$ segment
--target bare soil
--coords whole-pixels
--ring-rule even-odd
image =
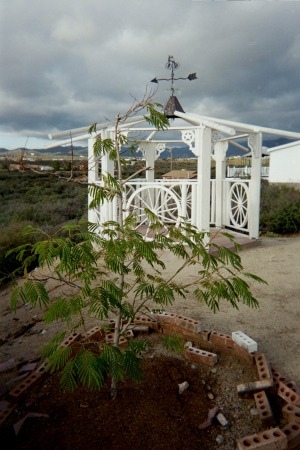
[[[92,393],[82,388],[74,393],[63,393],[58,386],[59,374],[52,375],[28,394],[2,426],[0,434],[1,448],[8,449],[114,449],[186,449],[233,450],[237,438],[265,429],[255,412],[253,399],[240,399],[236,392],[236,385],[257,379],[256,370],[244,361],[214,349],[219,355],[219,361],[215,368],[192,364],[179,355],[163,350],[155,335],[147,337],[149,349],[143,360],[144,379],[138,386],[127,380],[120,384],[119,397],[115,402],[110,399],[109,380],[101,391]],[[223,304],[218,314],[214,315],[192,298],[185,302],[180,301],[169,310],[201,321],[204,328],[229,333],[240,329],[258,342],[259,350],[265,354],[274,367],[300,386],[299,338],[300,236],[290,238],[263,239],[261,247],[246,250],[241,253],[244,266],[247,270],[259,275],[268,281],[268,285],[253,285],[253,291],[260,302],[259,310],[250,310],[242,305],[239,311],[234,311]],[[0,363],[12,359],[12,367],[0,373],[0,393],[12,388],[20,367],[29,360],[36,358],[39,348],[59,329],[59,325],[49,326],[40,321],[42,313],[22,305],[14,315],[9,308],[9,289],[0,292]],[[210,426],[202,430],[198,426],[207,420],[209,411],[216,406],[220,407],[230,426],[225,429],[215,418]],[[43,417],[27,419],[17,438],[12,426],[29,412],[48,414],[48,418]],[[182,395],[178,394],[178,384],[187,380],[190,386]],[[281,425],[280,406],[276,403],[274,409],[277,424]],[[165,260],[173,269],[176,263],[165,254]],[[185,277],[193,277],[194,273],[188,272]],[[58,291],[53,287],[53,297]],[[209,399],[208,394],[212,394],[214,399]],[[96,323],[91,320],[90,327]]]

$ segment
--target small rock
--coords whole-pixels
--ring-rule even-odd
[[[214,396],[210,391],[207,395],[210,400],[213,400],[214,398]]]
[[[48,332],[44,329],[39,333],[42,335],[46,334]]]
[[[28,310],[32,309],[32,305],[30,303],[26,303],[25,306],[25,308],[28,312]]]
[[[206,383],[205,380],[201,380],[203,385],[207,384]]]
[[[212,368],[211,371],[211,373],[216,374],[217,373],[217,369],[216,368]]]
[[[180,384],[178,384],[179,392],[180,396],[189,386],[189,383],[186,381]]]
[[[229,423],[225,417],[222,413],[218,413],[216,417],[219,422],[225,429],[229,427]]]
[[[185,347],[187,348],[192,347],[193,344],[191,343],[193,342],[187,341],[184,346]]]
[[[194,364],[192,364],[191,367],[193,369],[197,369],[197,366]]]
[[[211,387],[212,386],[208,385],[206,387],[208,391],[211,391]]]
[[[258,416],[259,414],[258,410],[254,407],[253,406],[250,410],[250,414],[253,416]]]
[[[220,445],[221,444],[224,442],[224,439],[222,435],[218,435],[216,438],[216,443]]]

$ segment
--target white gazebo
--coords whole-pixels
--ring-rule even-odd
[[[185,217],[201,231],[209,231],[211,227],[227,228],[256,240],[259,236],[259,222],[262,140],[263,134],[284,136],[300,140],[300,133],[289,132],[204,116],[186,112],[174,111],[172,122],[166,131],[158,131],[145,122],[144,116],[132,117],[120,126],[120,130],[129,138],[144,135],[143,139],[139,141],[139,149],[145,160],[145,167],[150,167],[154,170],[147,170],[145,179],[130,179],[126,184],[126,196],[123,207],[126,214],[135,213],[138,219],[138,227],[147,226],[147,219],[143,209],[146,207],[153,211],[166,225],[180,223],[181,218]],[[76,141],[88,140],[88,182],[102,185],[103,175],[114,174],[114,163],[107,154],[101,156],[101,161],[94,153],[94,145],[97,134],[101,133],[102,138],[114,138],[115,129],[112,123],[97,124],[96,133],[88,134],[88,127],[61,132],[48,136],[52,139],[66,139],[47,146],[49,148],[67,144]],[[154,162],[168,145],[187,144],[197,159],[197,179],[155,179]],[[241,148],[246,152],[251,151],[251,179],[226,178],[226,153],[229,143]],[[103,223],[117,218],[117,200],[103,202],[100,208],[89,210],[89,220],[98,224],[100,230]],[[216,178],[211,180],[211,157],[216,161]],[[247,142],[247,146],[241,145],[240,141]]]

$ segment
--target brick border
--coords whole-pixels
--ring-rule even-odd
[[[282,415],[288,422],[285,426],[272,428],[237,440],[237,450],[245,449],[252,450],[263,448],[270,450],[289,449],[297,449],[300,445],[300,393],[297,389],[295,382],[286,378],[270,366],[265,355],[256,351],[249,351],[257,348],[254,341],[239,331],[233,332],[232,336],[213,330],[202,329],[201,323],[185,316],[165,312],[161,313],[141,314],[136,317],[130,331],[126,332],[126,338],[122,336],[121,347],[125,347],[129,339],[134,338],[134,329],[145,328],[168,335],[173,334],[181,334],[186,341],[192,341],[192,345],[187,348],[185,352],[186,358],[200,364],[215,365],[218,361],[218,356],[210,351],[195,347],[193,345],[209,347],[210,344],[215,345],[220,352],[230,352],[238,358],[243,358],[247,363],[256,365],[259,380],[236,386],[238,393],[242,396],[253,396],[262,422],[265,426],[274,424],[273,414],[266,391],[272,391],[274,395],[278,395],[286,403],[282,408]],[[16,406],[17,402],[31,389],[43,380],[47,374],[47,362],[44,362],[16,386],[8,395],[8,406],[0,415],[0,427]],[[84,334],[73,333],[64,340],[61,346],[65,347],[72,346],[72,355],[76,354],[80,346],[80,342],[85,343],[89,340],[111,342],[113,331],[104,332],[100,327],[94,327]],[[111,320],[106,323],[112,331],[113,324]],[[237,334],[242,338],[241,342],[235,338]]]

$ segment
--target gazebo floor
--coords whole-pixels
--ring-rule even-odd
[[[231,230],[227,229],[222,229],[214,227],[210,227],[210,232],[214,243],[221,246],[234,250],[234,246],[230,239],[229,239],[221,233],[223,232],[227,233],[234,237],[236,243],[242,248],[249,248],[261,245],[261,239],[251,239],[247,236],[243,234],[235,232]],[[143,234],[147,236],[151,240],[151,233],[147,233],[148,230],[146,226],[142,226],[137,229]],[[214,253],[213,249],[211,249],[211,253]],[[167,233],[167,230],[164,231]]]
[[[212,236],[215,243],[224,247],[229,248],[233,250],[234,246],[232,242],[226,236],[222,235],[222,232],[228,233],[234,237],[236,243],[242,248],[249,248],[259,246],[261,245],[261,239],[252,239],[245,235],[240,233],[235,232],[231,230],[212,227],[210,228],[210,232]]]

